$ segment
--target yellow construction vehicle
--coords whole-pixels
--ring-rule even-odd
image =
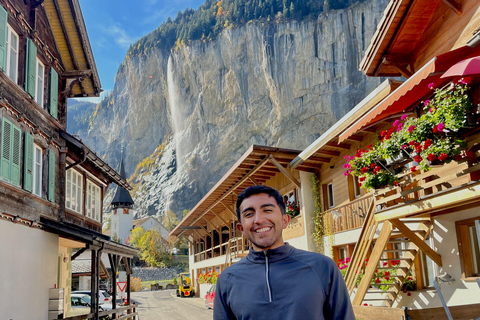
[[[180,282],[179,287],[176,292],[178,298],[179,297],[192,297],[195,295],[195,291],[193,287],[191,282],[191,278],[189,273],[180,273]]]

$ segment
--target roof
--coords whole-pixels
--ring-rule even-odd
[[[130,194],[126,189],[119,185],[117,188],[116,192],[113,199],[111,203],[112,204],[114,208],[122,207],[126,207],[130,208],[133,206],[134,202]],[[122,157],[120,165],[120,175],[123,180],[126,180],[124,165],[123,157],[123,153],[122,152]]]
[[[261,185],[281,171],[278,165],[284,170],[288,171],[288,164],[301,152],[297,150],[286,149],[264,146],[252,145],[242,156],[217,183],[197,204],[189,213],[170,233],[171,236],[178,236],[190,227],[200,226],[199,220],[203,218],[209,220],[227,210],[231,211],[234,219],[234,209],[235,194],[238,194],[248,187],[258,184]],[[311,157],[295,169],[311,172],[320,168],[322,164],[329,164],[331,159],[332,155],[327,155],[323,157]]]
[[[71,79],[84,79],[73,85],[70,97],[96,97],[100,96],[101,86],[97,69],[95,63],[86,28],[78,0],[44,0],[43,7],[51,27],[64,70],[61,74],[62,78]]]
[[[72,275],[86,275],[91,273],[91,250],[86,250],[72,261]],[[109,276],[106,267],[110,265],[104,263],[109,260],[106,255],[102,255],[100,262],[100,276],[103,280],[109,278]]]
[[[290,168],[296,168],[309,158],[315,154],[320,155],[326,152],[335,152],[335,148],[330,145],[334,142],[338,142],[338,135],[366,113],[372,109],[377,104],[398,87],[402,83],[399,81],[395,81],[387,79],[359,103],[343,117],[338,121],[302,152],[290,163]]]
[[[381,102],[340,135],[339,141],[343,141],[356,132],[369,124],[375,123],[392,115],[400,113],[412,106],[416,105],[421,99],[432,94],[432,90],[427,87],[432,82],[434,87],[440,87],[452,79],[441,79],[442,74],[459,61],[476,56],[480,54],[480,46],[473,48],[465,46],[460,48],[435,57]]]
[[[154,217],[148,216],[146,217],[134,220],[133,221],[133,226],[137,226],[141,225],[149,219]]]
[[[111,181],[124,188],[131,190],[132,188],[125,179],[105,162],[97,155],[85,144],[80,140],[71,135],[65,131],[61,130],[60,132],[60,136],[65,139],[67,143],[68,151],[76,154],[93,164],[97,168],[105,174]]]
[[[443,1],[439,0],[391,0],[385,9],[383,17],[379,23],[370,43],[360,64],[360,69],[370,76],[404,76],[395,65],[400,65],[404,67],[409,63],[413,63],[415,59],[412,54],[419,43],[422,36],[439,5]]]

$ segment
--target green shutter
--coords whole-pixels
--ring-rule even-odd
[[[25,71],[26,69],[25,85],[25,89],[35,100],[35,90],[36,90],[35,86],[36,82],[36,63],[37,49],[33,41],[28,38],[26,44],[27,42],[26,51],[26,64]]]
[[[21,150],[22,140],[21,129],[13,124],[12,126],[12,148],[11,171],[11,183],[16,186],[20,186],[20,178],[21,168],[20,164],[21,160]]]
[[[58,75],[56,71],[52,68],[51,67],[50,88],[50,113],[56,120],[58,116]]]
[[[10,173],[11,151],[11,139],[12,123],[3,117],[2,126],[2,132],[1,161],[0,167],[1,175],[2,179],[6,181],[10,182]]]
[[[48,200],[52,202],[55,202],[55,155],[53,151],[49,150],[48,165],[48,177],[49,181],[48,182]]]
[[[34,145],[34,141],[33,137],[29,133],[25,132],[25,136],[24,159],[24,177],[23,181],[24,189],[31,192],[33,185],[33,163]]]
[[[6,69],[6,56],[7,50],[6,46],[7,38],[7,12],[1,5],[0,7],[0,68],[5,71]]]

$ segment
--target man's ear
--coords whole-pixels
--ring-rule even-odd
[[[243,227],[241,223],[239,223],[241,222],[237,223],[236,227],[239,231],[243,233],[244,228]]]
[[[282,218],[283,222],[283,229],[285,229],[288,225],[291,219],[290,215],[286,214],[283,214]]]

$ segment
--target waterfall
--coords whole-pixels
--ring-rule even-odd
[[[177,170],[180,170],[183,165],[185,161],[184,157],[185,155],[185,151],[182,145],[181,140],[182,131],[184,130],[185,122],[181,109],[180,96],[179,88],[175,83],[175,73],[171,54],[168,59],[167,70],[167,81],[169,100],[169,106],[172,122],[173,131],[175,144],[176,148],[176,158]]]

